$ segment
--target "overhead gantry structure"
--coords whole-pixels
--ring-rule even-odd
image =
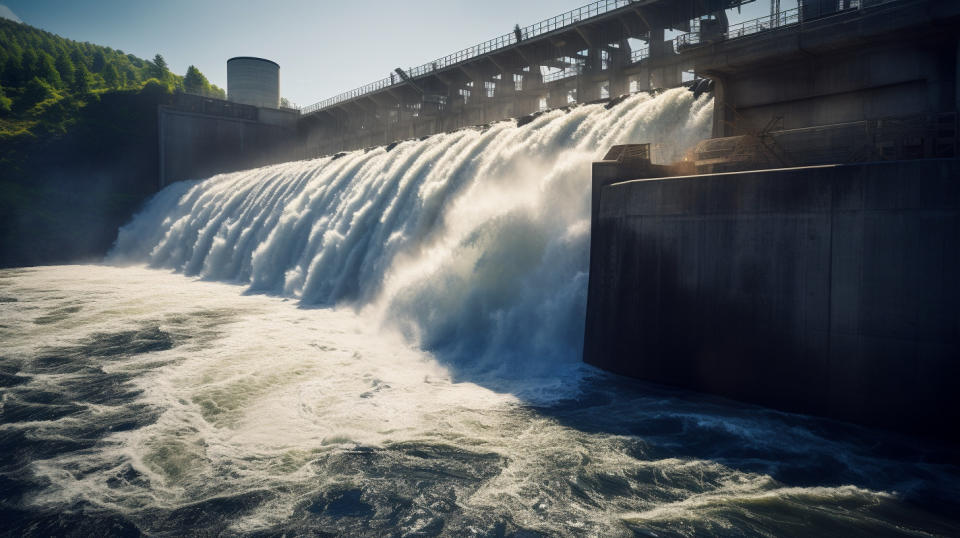
[[[519,27],[503,35],[413,68],[397,68],[385,78],[301,109],[304,123],[321,145],[323,136],[339,138],[344,142],[324,149],[351,149],[529,114],[542,109],[564,106],[572,102],[588,102],[637,90],[679,86],[684,66],[678,56],[674,41],[666,39],[667,32],[689,32],[705,18],[724,32],[727,25],[725,11],[755,0],[601,0],[523,28]]]

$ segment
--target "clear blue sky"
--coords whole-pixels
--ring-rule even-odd
[[[113,47],[146,59],[162,53],[173,71],[183,75],[190,64],[196,65],[214,84],[226,88],[226,59],[235,56],[261,56],[281,64],[281,94],[299,105],[306,105],[386,76],[393,68],[419,65],[447,54],[511,31],[515,22],[524,26],[589,3],[584,0],[228,0],[0,0],[26,23],[71,39]],[[751,7],[752,16],[764,15],[769,3],[762,1]]]

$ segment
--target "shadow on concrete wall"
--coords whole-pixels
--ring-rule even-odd
[[[613,186],[593,235],[590,288],[584,360],[617,373],[799,412],[816,414],[957,441],[957,430],[942,425],[960,420],[958,399],[960,332],[960,288],[954,276],[960,268],[960,165],[952,159],[767,171],[624,183]]]

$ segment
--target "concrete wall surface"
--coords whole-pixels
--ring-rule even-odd
[[[602,187],[592,237],[590,278],[584,354],[585,362],[622,374],[779,408],[960,441],[960,318],[960,160],[919,160],[772,170],[624,182]]]
[[[295,149],[293,142],[296,137],[296,126],[294,122],[283,123],[276,121],[267,122],[221,115],[190,112],[174,107],[163,106],[159,108],[160,156],[160,189],[172,182],[189,179],[203,179],[218,173],[240,170],[290,160]]]

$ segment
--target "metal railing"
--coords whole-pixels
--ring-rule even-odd
[[[650,47],[648,43],[640,47],[639,47],[631,52],[631,63],[636,63],[640,61],[649,57]]]
[[[599,0],[562,14],[519,29],[519,34],[515,31],[453,53],[420,66],[410,68],[405,71],[410,77],[414,78],[461,63],[485,54],[558,30],[621,8],[630,4],[635,0]],[[398,77],[391,76],[340,94],[301,109],[303,115],[309,114],[357,97],[404,82]]]
[[[542,78],[544,83],[548,83],[553,82],[567,78],[577,76],[582,73],[582,67],[579,65],[573,67],[545,74]]]
[[[389,87],[399,82],[399,77],[388,77],[355,89],[348,91],[301,109],[301,114],[306,115],[328,107],[341,102],[385,88]]]
[[[636,0],[599,0],[578,8],[456,52],[419,66],[409,68],[405,71],[412,79],[456,65],[511,45],[555,31],[627,6]],[[814,3],[801,3],[798,7],[731,25],[725,31],[714,36],[707,36],[707,40],[729,40],[799,24],[805,17],[810,18],[810,8]],[[361,96],[404,83],[403,79],[392,74],[390,76],[299,109],[303,116]],[[838,14],[903,0],[838,0],[835,7],[831,6],[824,14]],[[706,43],[697,21],[694,21],[694,31],[679,35],[672,40],[673,50],[679,53],[682,49]],[[580,74],[569,69],[544,75],[544,83]],[[631,64],[649,57],[650,49],[649,44],[631,52]]]
[[[770,15],[735,24],[729,26],[727,32],[723,35],[727,39],[735,39],[741,37],[796,24],[800,22],[800,8],[794,8]]]
[[[693,31],[675,37],[673,41],[674,51],[679,52],[684,48],[701,45],[714,40],[731,40],[780,28],[797,25],[808,19],[816,19],[879,6],[896,2],[903,0],[839,0],[827,2],[800,2],[797,7],[769,15],[730,25],[725,32],[719,33],[715,36],[703,36],[703,32],[696,24]]]
[[[800,8],[793,8],[788,10],[738,23],[729,26],[726,32],[719,33],[713,39],[724,40],[734,39],[800,23]],[[684,48],[699,45],[711,39],[702,38],[702,30],[698,29],[694,31],[676,36],[673,41],[674,50],[678,52]]]

